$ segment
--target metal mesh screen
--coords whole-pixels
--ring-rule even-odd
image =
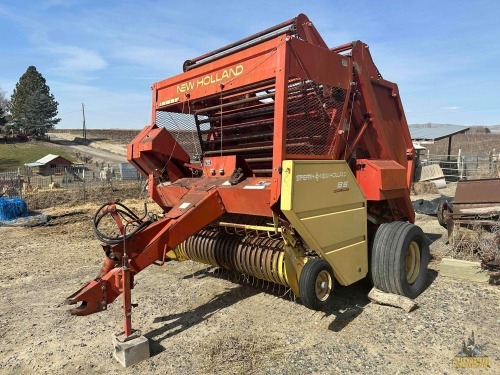
[[[192,161],[200,160],[201,150],[200,141],[196,127],[194,115],[171,112],[157,111],[156,114],[156,123],[159,127],[163,127],[171,133],[174,138],[190,156]]]
[[[302,80],[292,79],[289,84],[288,95],[288,101],[286,139],[286,154],[327,155],[330,151],[335,133],[339,126],[342,119],[342,113],[346,97],[346,90],[321,84],[308,80]]]
[[[260,176],[271,173],[271,166],[273,147],[274,117],[274,98],[275,94],[274,81],[265,81],[243,87],[238,89],[225,92],[211,103],[216,104],[196,111],[196,120],[200,128],[202,150],[205,156],[236,155],[243,157],[255,174]]]

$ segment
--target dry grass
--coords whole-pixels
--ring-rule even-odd
[[[133,199],[146,198],[145,194],[136,182],[119,183],[112,186],[108,184],[96,186],[89,188],[84,192],[80,189],[67,189],[41,190],[33,193],[27,194],[23,197],[27,203],[30,210],[39,210],[51,207],[72,206],[89,202],[103,203],[109,201],[128,199]]]
[[[206,361],[203,366],[206,373],[215,374],[250,374],[255,373],[262,368],[262,364],[267,363],[272,363],[283,357],[284,351],[284,343],[273,343],[273,340],[266,340],[265,338],[254,335],[229,335],[225,334],[202,349],[205,353]]]
[[[495,259],[500,260],[500,249],[495,240],[500,234],[500,220],[499,218],[493,226],[484,226],[477,224],[462,226],[455,224],[450,242],[450,246],[451,256],[458,259],[475,260],[479,259],[484,266]]]
[[[413,189],[414,193],[418,195],[427,194],[438,194],[439,192],[437,187],[435,183],[430,181],[424,181],[420,182],[414,182],[413,185]]]

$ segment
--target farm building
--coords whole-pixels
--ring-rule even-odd
[[[49,154],[35,162],[27,163],[24,165],[33,169],[39,173],[45,175],[50,175],[64,170],[64,168],[68,168],[72,167],[72,162],[65,158],[58,155]]]
[[[448,138],[448,148],[447,155],[451,154],[452,139],[454,135],[466,133],[471,128],[462,126],[454,125],[441,125],[432,127],[426,126],[423,127],[419,125],[410,125],[409,128],[413,142],[419,144],[419,145],[432,144],[436,141],[443,139]]]

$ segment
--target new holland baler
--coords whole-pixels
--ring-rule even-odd
[[[384,79],[372,61],[368,46],[359,40],[330,49],[308,18],[302,14],[293,19],[184,63],[182,73],[152,85],[152,122],[128,145],[128,159],[148,181],[148,193],[164,212],[163,218],[139,217],[118,203],[102,205],[94,218],[95,232],[103,242],[105,257],[102,269],[97,277],[66,300],[77,307],[70,311],[77,316],[101,312],[121,294],[125,316],[124,335],[131,335],[131,290],[135,275],[150,265],[175,260],[193,260],[287,286],[308,308],[321,309],[331,303],[335,284],[348,285],[367,277],[381,290],[414,298],[423,290],[426,277],[429,249],[421,229],[413,224],[415,215],[409,196],[415,155],[397,85]],[[104,236],[98,226],[107,214],[118,223],[119,235]]]

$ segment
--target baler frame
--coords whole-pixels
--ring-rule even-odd
[[[302,281],[301,275],[329,274],[332,284],[334,272],[326,254],[356,245],[356,260],[343,262],[341,267],[351,267],[346,278],[338,277],[339,281],[346,285],[365,277],[368,271],[368,242],[377,241],[377,229],[384,226],[405,236],[409,229],[389,225],[403,221],[413,223],[415,218],[409,195],[414,158],[414,151],[396,84],[383,79],[373,62],[367,45],[359,41],[329,49],[306,15],[301,14],[296,18],[184,63],[184,73],[152,85],[152,124],[143,129],[128,147],[127,158],[148,180],[148,191],[164,212],[164,218],[146,225],[131,238],[121,232],[121,242],[103,246],[106,256],[103,268],[97,278],[69,297],[68,304],[81,303],[72,313],[78,315],[86,315],[104,310],[122,292],[124,296],[124,332],[127,337],[132,333],[130,291],[135,275],[151,264],[174,259],[195,258],[196,248],[202,246],[205,262],[241,269],[230,257],[250,258],[252,264],[241,266],[244,272],[287,284],[298,297],[302,288],[314,287],[314,279]],[[321,201],[313,215],[325,227],[339,219],[355,217],[356,225],[362,225],[364,233],[347,237],[343,243],[322,245],[304,232],[300,223],[307,215],[292,220],[293,208],[283,206],[283,194],[293,195],[296,188],[282,186],[302,180],[298,175],[284,175],[284,165],[290,173],[296,164],[312,171],[313,166],[319,166],[331,179],[307,171],[322,187],[318,191],[329,192],[333,180],[341,188],[331,188],[334,197],[317,197]],[[256,250],[252,253],[238,240],[230,239],[234,252],[216,249],[217,236],[205,230],[226,215],[237,217],[230,224],[238,226],[250,217],[259,219],[257,226],[282,236],[282,244],[272,252],[263,245],[252,245]],[[181,131],[158,126],[162,113],[172,117],[176,114],[194,116],[200,153],[186,152],[180,141]],[[319,301],[304,295],[303,301],[314,308],[323,306],[329,299],[333,283],[326,299]],[[415,239],[423,255],[427,250],[423,241]],[[353,200],[350,206],[342,205],[343,197]],[[308,254],[311,248],[318,258],[313,262]],[[113,214],[113,205],[104,208]],[[387,284],[385,289],[397,290]]]

